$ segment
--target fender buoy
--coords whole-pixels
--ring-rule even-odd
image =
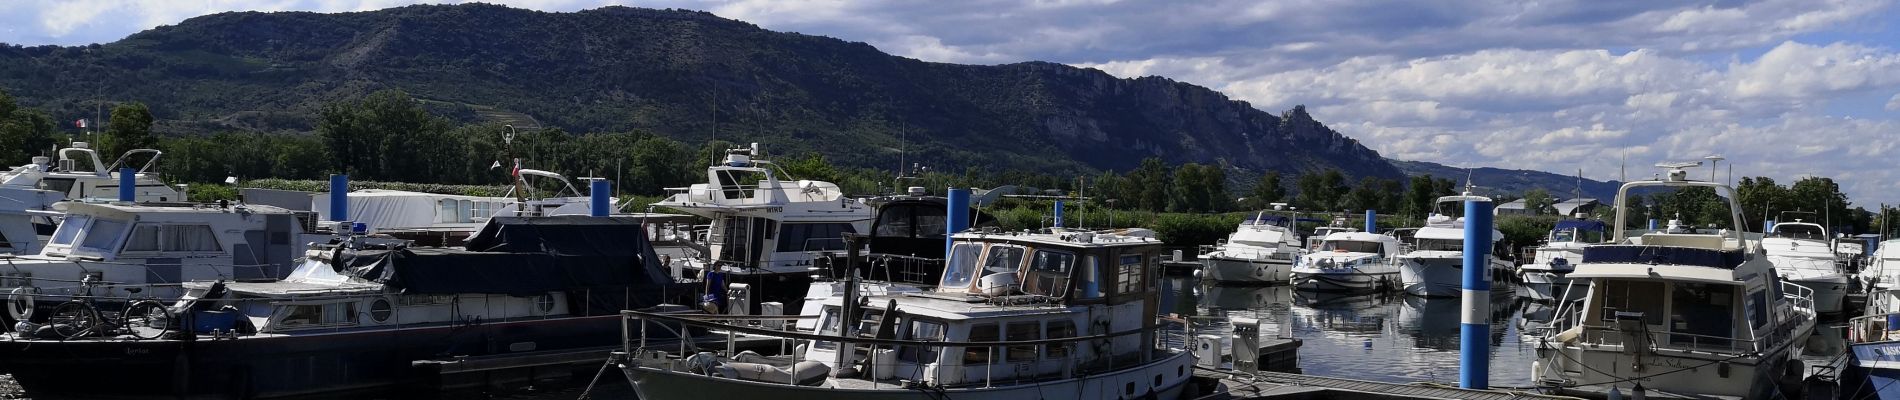
[[[7,315],[17,321],[23,321],[28,319],[31,315],[35,306],[34,294],[30,292],[27,287],[18,287],[11,291],[7,299],[7,304],[6,309]]]

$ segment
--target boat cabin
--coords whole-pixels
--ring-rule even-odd
[[[172,298],[183,293],[176,284],[193,280],[269,281],[283,278],[292,270],[303,244],[297,241],[305,231],[308,218],[274,206],[212,205],[183,206],[71,201],[57,204],[67,215],[38,254],[10,257],[8,270],[0,272],[0,286],[27,289],[43,295],[71,295],[91,290],[79,282],[86,281],[106,285],[106,294],[94,291],[92,295],[121,296],[136,292],[145,297]],[[170,287],[166,290],[144,290],[153,287]]]
[[[136,168],[134,200],[142,202],[178,202],[187,200],[177,190],[163,183],[151,169],[163,153],[153,149],[138,149],[130,150],[110,164],[105,164],[101,156],[85,142],[74,142],[71,147],[59,149],[57,153],[58,158],[56,164],[46,165],[40,161],[52,161],[37,156],[35,165],[40,163],[37,186],[41,189],[64,193],[67,199],[101,198],[117,198],[121,181],[118,175],[121,168],[133,168],[133,159],[137,157],[150,157]]]
[[[835,183],[807,180],[781,181],[781,171],[769,161],[753,159],[759,152],[755,143],[751,148],[730,149],[724,162],[707,168],[707,181],[682,188],[667,188],[671,195],[656,205],[711,219],[707,237],[709,258],[714,265],[744,268],[761,268],[775,272],[805,274],[821,253],[845,251],[843,235],[869,232],[874,209],[863,202],[846,197]]]
[[[1157,287],[1156,274],[1162,243],[1155,239],[1083,232],[1065,232],[1052,234],[960,234],[952,247],[944,279],[934,292],[870,297],[865,306],[847,309],[841,298],[828,299],[819,317],[819,335],[927,341],[974,342],[1019,342],[1101,335],[1113,336],[1089,341],[992,347],[916,348],[909,346],[852,346],[856,351],[842,352],[837,342],[818,342],[804,353],[805,358],[826,363],[834,371],[855,366],[868,359],[874,367],[863,369],[875,379],[906,379],[946,386],[979,385],[994,381],[1070,377],[1148,362],[1156,356],[1154,343]]]
[[[1547,243],[1601,243],[1605,241],[1606,226],[1602,221],[1590,220],[1563,220],[1556,223],[1546,239]]]

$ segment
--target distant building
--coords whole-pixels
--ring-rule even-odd
[[[1527,204],[1525,200],[1519,199],[1502,204],[1496,207],[1496,215],[1536,215],[1537,213],[1527,208]]]
[[[1576,217],[1577,214],[1593,215],[1598,207],[1603,205],[1595,199],[1589,198],[1575,198],[1555,203],[1552,207],[1557,214],[1566,217]]]

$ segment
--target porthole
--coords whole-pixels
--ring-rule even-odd
[[[386,299],[378,298],[370,305],[370,314],[374,321],[379,323],[386,322],[392,313],[392,308],[390,302]]]
[[[536,298],[537,308],[543,313],[551,312],[554,308],[555,302],[551,294],[544,294]]]

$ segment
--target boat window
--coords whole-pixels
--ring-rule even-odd
[[[1652,282],[1625,280],[1604,280],[1603,296],[1605,299],[1600,320],[1612,322],[1616,320],[1616,312],[1629,312],[1642,313],[1646,324],[1660,326],[1663,322],[1664,295],[1662,282]]]
[[[356,322],[356,303],[349,303],[309,304],[287,306],[287,314],[279,323],[287,327],[321,325],[352,324]]]
[[[1023,289],[1027,293],[1054,296],[1061,296],[1068,285],[1068,278],[1076,256],[1072,253],[1044,250],[1037,250],[1031,258],[1029,279],[1024,280],[1027,286]]]
[[[78,235],[91,221],[91,217],[87,216],[68,216],[59,226],[51,239],[50,244],[57,245],[70,245]]]
[[[943,281],[941,286],[948,288],[961,288],[969,285],[975,274],[975,263],[981,248],[981,244],[964,242],[955,244],[947,256]]]
[[[453,199],[440,199],[438,202],[438,218],[437,222],[446,223],[450,223],[459,222],[457,201]]]
[[[1102,297],[1102,285],[1104,278],[1102,271],[1095,256],[1086,256],[1081,266],[1078,276],[1078,281],[1073,290],[1073,297],[1077,299],[1097,299]]]
[[[1054,320],[1048,322],[1045,338],[1050,339],[1063,339],[1075,337],[1075,326],[1073,321],[1069,320]],[[1060,359],[1068,357],[1069,347],[1074,342],[1065,342],[1046,345],[1046,357],[1050,359]]]
[[[1142,265],[1142,259],[1140,255],[1125,255],[1120,257],[1120,264],[1117,270],[1117,294],[1135,293],[1145,291],[1144,275]]]
[[[946,216],[940,213],[923,212],[915,214],[915,227],[916,233],[915,237],[922,238],[943,238],[948,228]]]
[[[1020,247],[1006,246],[992,246],[990,250],[985,264],[986,274],[993,273],[1016,272],[1022,264],[1023,256],[1025,249]]]
[[[126,223],[120,221],[100,219],[95,221],[87,231],[79,247],[104,252],[114,251],[114,247],[119,241],[126,228]]]
[[[471,222],[473,221],[472,217],[474,202],[470,200],[457,200],[456,215],[455,213],[456,222],[463,223]]]
[[[140,224],[135,227],[132,233],[122,251],[124,252],[155,251],[159,250],[158,226],[151,224]]]
[[[1709,346],[1728,346],[1727,340],[1714,338],[1730,338],[1734,336],[1734,313],[1733,306],[1735,285],[1716,285],[1697,283],[1674,283],[1671,294],[1672,308],[1670,318],[1670,331],[1679,335],[1671,335],[1672,343]]]
[[[1383,254],[1383,247],[1381,243],[1370,241],[1337,240],[1324,242],[1320,250],[1323,252],[1328,251]]]
[[[820,335],[824,335],[835,336],[840,334],[840,320],[838,308],[834,307],[828,307],[823,310],[818,329]],[[817,341],[816,349],[835,350],[838,346],[838,342]]]
[[[1570,242],[1576,239],[1576,229],[1567,229],[1554,231],[1549,241],[1552,242]]]
[[[946,326],[941,322],[917,319],[911,319],[907,339],[917,341],[943,341]],[[906,362],[921,363],[935,362],[938,353],[936,347],[912,346],[903,346],[899,353],[899,359]]]
[[[1767,325],[1767,319],[1768,313],[1766,309],[1766,290],[1759,290],[1749,294],[1746,315],[1752,326],[1758,329],[1763,328]]]
[[[733,216],[725,218],[722,222],[723,237],[719,253],[719,260],[733,262],[750,263],[754,255],[750,252],[751,246],[751,223],[754,218]]]
[[[1042,327],[1040,321],[1022,321],[1006,323],[1007,331],[1007,340],[1011,342],[1041,340]],[[1021,345],[1019,346],[1009,346],[1006,352],[1006,361],[1013,362],[1036,361],[1038,345]]]
[[[916,207],[908,206],[896,206],[884,210],[880,213],[874,235],[880,237],[895,237],[908,238],[913,236],[913,213]]]
[[[785,223],[779,225],[779,229],[777,251],[782,252],[817,251],[836,251],[845,249],[843,238],[846,233],[855,233],[855,229],[850,223]]]
[[[1800,239],[1827,240],[1825,232],[1821,227],[1815,225],[1801,224],[1781,224],[1774,226],[1774,230],[1773,237]]]
[[[1427,251],[1462,251],[1463,239],[1431,239],[1419,238],[1417,242],[1416,250]]]
[[[71,190],[76,180],[72,178],[44,178],[41,182],[41,188],[47,190],[64,194],[71,195]]]
[[[985,323],[971,326],[967,342],[998,342],[1000,338],[997,323]],[[963,365],[974,365],[989,364],[991,360],[990,356],[995,348],[981,347],[965,347]]]
[[[221,251],[215,235],[210,227],[206,225],[166,225],[161,228],[160,247],[162,251],[201,251],[210,252]]]
[[[744,170],[718,170],[716,175],[725,199],[751,199],[756,193],[753,189],[757,188],[764,176],[763,172]]]

